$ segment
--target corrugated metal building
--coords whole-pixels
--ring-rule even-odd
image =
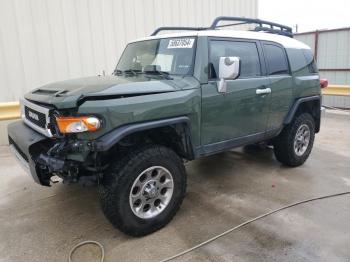
[[[0,0],[0,102],[17,101],[26,92],[47,83],[77,77],[101,74],[104,69],[107,74],[112,72],[127,42],[133,39],[151,34],[159,26],[209,26],[215,17],[223,15],[234,16],[257,17],[257,0],[49,0]],[[0,145],[7,143],[6,127],[9,121],[0,121]]]
[[[303,42],[311,47],[315,55],[319,69],[321,78],[327,78],[331,84],[350,85],[350,28],[340,28],[342,29],[323,30],[311,32],[300,33],[295,35],[295,38]]]
[[[216,16],[223,15],[257,17],[257,0],[123,0],[17,0],[0,0],[0,7],[0,102],[11,101],[16,101],[26,92],[34,88],[47,83],[64,79],[99,74],[104,70],[108,73],[112,72],[125,45],[130,40],[148,35],[157,27],[167,25],[192,26],[208,26]]]
[[[350,85],[350,27],[346,28],[343,28],[327,30],[322,30],[311,32],[300,33],[295,35],[295,38],[303,42],[311,47],[315,55],[320,73],[320,77],[328,79],[329,83],[335,85]],[[324,96],[323,101],[325,105],[341,107],[346,108],[350,108],[350,97],[342,96]]]

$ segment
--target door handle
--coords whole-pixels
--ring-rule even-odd
[[[256,92],[257,95],[270,94],[271,92],[271,88],[266,88],[264,89],[257,89]]]

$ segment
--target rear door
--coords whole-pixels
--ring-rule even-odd
[[[208,84],[202,86],[202,116],[201,139],[202,145],[205,145],[252,135],[265,132],[268,116],[268,105],[267,100],[269,95],[257,94],[257,90],[267,88],[269,84],[269,80],[265,73],[265,68],[261,55],[261,47],[258,41],[243,40],[224,38],[211,38],[209,41],[209,79]],[[241,60],[241,73],[238,79],[232,80],[227,80],[227,93],[219,93],[217,89],[219,58],[229,56],[238,56]]]
[[[281,127],[283,121],[289,110],[292,103],[293,95],[293,81],[290,68],[285,49],[280,45],[276,43],[269,42],[263,41],[262,43],[266,64],[267,73],[269,78],[269,88],[271,89],[271,93],[269,99],[269,116],[267,125],[267,129],[270,130],[276,129]]]

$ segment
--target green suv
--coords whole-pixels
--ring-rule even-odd
[[[127,45],[112,75],[74,79],[45,85],[25,95],[20,103],[22,120],[13,123],[8,126],[10,148],[38,184],[49,186],[58,176],[65,183],[79,183],[85,185],[98,185],[103,212],[112,224],[127,234],[135,236],[145,235],[160,229],[170,221],[179,208],[186,193],[186,173],[183,162],[214,154],[244,145],[265,142],[273,146],[277,160],[288,166],[299,166],[307,159],[312,149],[315,135],[320,129],[320,113],[321,101],[319,76],[310,48],[292,37],[292,28],[271,22],[254,19],[231,17],[218,17],[209,28],[177,27],[165,27],[157,29],[152,36],[137,40]],[[249,31],[223,30],[224,26],[232,26],[232,21],[249,26]],[[166,30],[182,30],[187,32],[164,34],[157,34]]]

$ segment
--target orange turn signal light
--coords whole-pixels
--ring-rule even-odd
[[[90,131],[88,132],[93,132],[97,130],[101,127],[101,122],[97,117],[93,116],[67,117],[57,116],[56,118],[56,122],[60,132],[63,134],[68,133],[78,133],[85,132]]]

